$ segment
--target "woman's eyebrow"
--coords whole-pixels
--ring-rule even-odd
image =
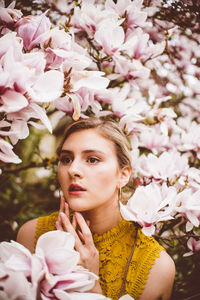
[[[106,154],[102,151],[97,149],[88,149],[86,150],[81,151],[86,154],[89,153],[98,153],[104,155]]]
[[[69,154],[73,154],[73,152],[69,150],[62,149],[60,152],[60,154],[64,153]]]
[[[85,149],[87,150],[83,150],[82,153],[86,154],[91,153],[98,153],[104,155],[105,155],[105,152],[102,151],[97,149]],[[73,154],[73,151],[68,150],[66,149],[62,149],[60,153],[60,154],[64,153],[69,154]]]

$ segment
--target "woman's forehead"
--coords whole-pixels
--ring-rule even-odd
[[[76,131],[71,133],[66,139],[63,144],[62,150],[63,149],[67,147],[68,148],[78,147],[81,148],[89,148],[98,150],[103,149],[108,149],[112,151],[114,151],[114,145],[112,141],[104,136],[103,135],[100,130],[96,128],[92,129],[85,129]]]

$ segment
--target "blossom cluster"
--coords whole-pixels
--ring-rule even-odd
[[[58,116],[69,115],[76,121],[80,116],[86,118],[90,115],[101,116],[111,115],[119,120],[119,125],[128,136],[132,147],[132,155],[133,181],[139,185],[126,207],[120,206],[125,218],[138,222],[142,227],[144,233],[150,235],[156,232],[159,222],[182,219],[186,225],[184,230],[188,232],[199,227],[200,217],[200,171],[198,167],[200,163],[200,93],[198,81],[200,76],[198,64],[200,57],[199,36],[194,33],[192,37],[189,30],[182,34],[180,29],[172,23],[160,21],[152,22],[154,13],[159,9],[159,1],[150,1],[151,5],[144,5],[148,1],[138,0],[124,0],[88,1],[84,0],[80,3],[73,1],[55,1],[47,0],[43,3],[49,6],[49,11],[36,15],[23,16],[21,12],[15,8],[15,0],[8,7],[0,6],[0,161],[7,163],[21,163],[20,159],[15,153],[13,148],[19,139],[25,139],[29,134],[29,125],[42,129],[44,125],[51,133],[52,126],[47,115],[49,104],[62,113]],[[60,15],[53,23],[50,17],[54,18],[53,9]]]
[[[33,254],[27,249],[19,243],[13,241],[0,243],[0,299],[4,300],[13,299],[35,300],[38,299],[44,300],[53,299],[58,300],[99,299],[97,300],[110,299],[98,294],[89,292],[92,288],[98,278],[95,274],[90,272],[79,265],[80,253],[74,250],[75,239],[70,233],[56,230],[45,233],[40,236],[36,245],[35,253]],[[119,299],[124,300],[129,300],[134,299],[128,295],[126,295]]]

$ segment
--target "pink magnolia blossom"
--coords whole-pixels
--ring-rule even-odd
[[[121,17],[125,15],[126,12],[126,26],[129,28],[131,28],[135,26],[143,26],[145,23],[147,17],[147,13],[144,11],[142,11],[143,3],[143,1],[141,0],[137,0],[133,1],[129,0],[120,0],[116,3],[112,0],[106,0],[105,6],[106,10],[111,9],[121,16]]]
[[[131,32],[130,32],[126,39],[125,43],[123,44],[120,50],[126,51],[127,54],[131,57],[145,61],[149,59],[157,56],[163,52],[165,48],[165,41],[164,41],[160,43],[154,44],[149,40],[149,36],[148,34],[143,32],[142,28],[138,28]]]
[[[18,49],[19,44],[16,38],[16,44],[11,44],[5,55],[1,59],[0,63],[2,70],[4,76],[8,74],[8,79],[1,88],[2,89],[10,88],[17,92],[21,93],[23,96],[27,92],[27,88],[33,85],[38,78],[40,76],[44,73],[45,65],[45,61],[43,53],[22,53],[22,49]],[[12,36],[8,36],[8,38],[12,39]],[[16,56],[16,52],[19,54]]]
[[[200,249],[200,240],[196,240],[195,238],[191,237],[188,240],[187,245],[188,247],[191,251],[184,254],[183,256],[189,256],[199,253]]]
[[[123,218],[129,221],[133,221],[138,222],[142,227],[143,234],[150,235],[154,234],[155,230],[155,225],[157,222],[169,220],[173,218],[175,203],[177,193],[175,187],[169,187],[164,183],[160,186],[154,183],[150,183],[149,185],[145,186],[139,186],[133,195],[125,206],[120,203],[120,208]]]
[[[110,80],[104,77],[103,78],[104,72],[96,71],[88,71],[85,70],[81,71],[75,71],[71,78],[72,89],[71,90],[72,92],[76,91],[80,88],[82,87],[86,87],[90,89],[105,89],[108,85]]]
[[[97,115],[100,111],[102,109],[100,104],[96,99],[99,95],[97,90],[88,89],[87,87],[81,87],[77,92],[73,93],[68,93],[66,97],[62,97],[54,101],[54,104],[56,108],[62,111],[66,112],[70,115],[72,115],[73,120],[78,120],[82,113],[84,113],[88,108],[90,106],[92,111]]]
[[[145,130],[141,132],[139,138],[141,148],[142,147],[144,147],[150,150],[155,154],[157,154],[162,151],[167,147],[169,140],[169,139],[168,135],[166,135],[160,132],[160,128],[159,126],[155,126],[153,127],[146,127],[146,130]]]
[[[200,126],[194,121],[190,124],[190,128],[186,131],[183,132],[181,136],[181,145],[178,147],[180,151],[185,151],[192,150],[197,151],[197,155],[199,159],[200,157]]]
[[[75,291],[80,292],[84,292],[92,288],[97,277],[97,276],[85,269],[77,265],[79,260],[79,253],[74,250],[75,241],[72,235],[66,232],[58,231],[52,231],[43,235],[39,238],[36,246],[35,255],[41,259],[43,263],[45,272],[45,279],[41,283],[41,293],[45,296],[51,298],[55,295],[54,290],[60,290],[64,292],[70,292]]]
[[[63,62],[68,59],[71,52],[70,49],[71,51],[72,38],[70,34],[65,32],[65,31],[60,29],[56,27],[48,31],[44,39],[40,44],[41,47],[45,54],[46,64],[46,68],[57,69],[61,67]]]
[[[81,29],[85,31],[91,37],[93,37],[98,27],[103,20],[108,19],[113,19],[117,20],[118,16],[114,13],[110,11],[106,10],[102,10],[100,5],[94,5],[94,0],[93,0],[89,2],[87,1],[83,1],[80,9],[77,5],[74,10],[74,15],[72,19],[72,22],[75,28]]]
[[[50,102],[54,100],[60,96],[63,90],[64,75],[62,72],[55,70],[51,70],[42,74],[34,83],[31,87],[27,89],[28,94],[34,102]]]
[[[51,299],[55,297],[60,300],[69,298],[71,293],[83,293],[91,289],[94,285],[95,280],[98,278],[95,274],[89,272],[89,271],[78,265],[80,254],[74,250],[75,239],[69,232],[56,231],[45,232],[38,240],[36,246],[35,253],[31,255],[30,251],[18,243],[11,241],[11,243],[3,242],[0,245],[0,258],[2,266],[0,274],[0,287],[3,292],[3,296],[7,295],[8,299],[19,299],[18,297],[23,293],[24,293],[25,300],[34,299],[40,294],[41,299]],[[21,278],[20,284],[16,287],[14,287],[17,278]]]
[[[2,104],[0,107],[0,112],[5,112],[9,113],[18,111],[28,106],[28,102],[26,98],[22,94],[12,90],[8,90],[1,96],[0,103]]]
[[[13,152],[13,146],[11,144],[4,140],[0,137],[0,160],[6,163],[21,163],[21,159]]]
[[[143,176],[156,179],[156,180],[160,180],[167,181],[167,180],[172,181],[185,174],[187,174],[188,169],[189,171],[188,159],[187,157],[183,155],[181,156],[180,152],[176,151],[172,151],[166,152],[168,151],[164,152],[158,157],[155,155],[150,153],[148,156],[144,155],[143,155],[138,158],[137,167],[137,173],[138,171],[141,176]]]
[[[139,78],[146,79],[149,77],[150,73],[150,69],[142,65],[142,64],[139,60],[133,59],[132,61],[128,59],[124,56],[117,54],[116,53],[113,57],[113,60],[116,66],[116,70],[119,74],[125,78],[130,81]]]
[[[47,33],[44,40],[40,43],[43,49],[48,49],[48,47],[52,49],[56,49],[69,50],[71,49],[72,39],[71,35],[63,30],[64,29],[58,29],[60,28],[56,27],[47,32]]]
[[[37,104],[32,102],[25,108],[17,112],[7,114],[7,116],[8,120],[14,122],[15,120],[15,119],[23,121],[25,127],[25,123],[27,123],[39,129],[43,129],[45,127],[42,127],[37,123],[36,122],[31,120],[32,118],[40,120],[51,133],[52,131],[52,127],[49,119],[46,114],[46,110],[42,107]],[[14,131],[15,129],[15,125],[13,125]]]
[[[45,13],[39,16],[34,16],[30,15],[22,18],[16,23],[16,29],[18,36],[22,38],[23,39],[24,49],[27,50],[31,50],[37,45],[42,42],[45,37],[46,32],[51,29],[50,28],[51,24],[49,19],[45,16]]]
[[[192,226],[199,227],[200,221],[200,190],[197,190],[197,191],[193,193],[192,189],[188,188],[179,193],[177,197],[177,201],[176,205],[177,205],[176,211],[182,216],[186,218],[188,222],[187,221],[186,227],[186,231],[189,231],[194,227]]]
[[[0,4],[0,20],[2,23],[6,23],[9,24],[13,23],[17,21],[21,18],[22,14],[22,12],[20,10],[14,9],[16,1],[14,1],[6,8],[5,9],[5,5],[4,1],[1,1]]]
[[[74,8],[74,3],[72,0],[71,3],[69,1],[63,0],[45,0],[47,4],[52,5],[61,12],[67,14],[69,14],[72,8]]]
[[[14,58],[18,60],[21,59],[22,55],[22,51],[23,45],[22,40],[18,37],[17,37],[15,32],[10,32],[4,35],[0,38],[0,58],[7,53],[10,48],[12,48],[15,50],[14,53]]]
[[[95,33],[94,37],[96,41],[97,42],[102,46],[105,53],[112,56],[115,52],[119,50],[122,45],[124,41],[125,35],[123,28],[119,25],[123,22],[123,20],[117,21],[119,22],[114,21],[111,19],[105,19],[105,21],[102,21]]]
[[[20,272],[13,271],[8,268],[6,268],[4,264],[0,263],[1,274],[0,275],[0,299],[3,300],[15,300],[19,299],[28,300],[36,300],[37,295],[37,291],[27,279],[23,272],[18,271]]]
[[[72,67],[72,73],[70,73],[70,77],[75,71],[81,71],[89,67],[92,63],[92,61],[90,57],[88,56],[86,51],[82,48],[74,43],[72,43],[72,47],[69,52],[65,52],[65,60],[62,65],[62,71],[64,72],[68,72]]]

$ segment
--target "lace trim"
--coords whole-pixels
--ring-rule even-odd
[[[140,236],[141,240],[137,246],[138,247],[138,251],[143,249],[143,252],[145,252],[145,256],[141,253],[142,258],[140,267],[139,265],[137,274],[134,274],[133,270],[135,269],[137,265],[137,261],[138,257],[134,257],[133,253],[133,258],[129,271],[127,275],[127,291],[130,295],[134,295],[136,299],[140,297],[146,284],[150,271],[152,267],[155,263],[156,258],[160,257],[160,252],[165,249],[160,245],[151,237],[141,236],[143,235],[140,231]],[[134,286],[133,284],[134,281]]]
[[[106,242],[110,243],[110,242],[115,240],[116,238],[119,239],[119,237],[124,235],[127,231],[127,230],[131,229],[132,226],[133,228],[133,223],[131,222],[129,222],[123,219],[117,226],[113,228],[109,231],[101,235],[95,233],[94,235],[93,233],[93,239],[95,244]]]

